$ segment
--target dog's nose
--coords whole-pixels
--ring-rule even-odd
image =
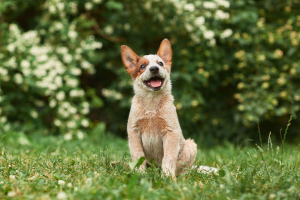
[[[154,74],[158,73],[159,69],[157,66],[154,66],[150,68],[150,72]]]

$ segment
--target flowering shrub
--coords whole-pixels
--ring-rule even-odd
[[[7,23],[2,26],[2,33],[1,38],[3,42],[0,52],[0,60],[1,104],[0,108],[2,128],[7,131],[11,128],[12,124],[19,123],[30,125],[34,128],[48,126],[50,130],[65,134],[65,139],[70,139],[76,134],[79,138],[83,138],[83,129],[89,127],[89,120],[86,116],[89,112],[90,104],[87,100],[86,93],[80,86],[80,75],[83,73],[95,74],[95,70],[93,65],[90,60],[95,55],[95,49],[99,49],[103,46],[101,42],[97,42],[92,34],[85,34],[80,33],[80,24],[77,23],[78,18],[70,20],[65,16],[75,12],[77,8],[77,4],[73,2],[68,3],[60,1],[48,1],[42,5],[44,14],[39,18],[40,22],[31,30],[23,31],[17,23]],[[10,9],[17,10],[17,5],[11,5]]]
[[[109,129],[121,135],[125,135],[126,125],[132,94],[132,81],[124,68],[120,58],[120,45],[125,44],[141,55],[156,52],[162,39],[169,38],[173,49],[173,64],[172,68],[173,92],[182,128],[185,134],[204,134],[208,137],[220,136],[224,138],[245,137],[258,132],[255,130],[258,120],[263,126],[268,125],[267,130],[277,131],[286,121],[290,113],[295,116],[299,113],[300,89],[299,85],[300,59],[299,48],[300,28],[299,4],[289,0],[281,4],[279,0],[269,1],[231,1],[227,0],[197,1],[162,0],[158,2],[153,0],[137,1],[101,0],[75,1],[59,0],[35,1],[21,1],[17,5],[11,2],[0,4],[0,76],[1,88],[0,121],[5,129],[17,122],[50,128],[64,134],[68,140],[75,134],[82,135],[82,129],[90,125],[87,113],[92,121],[105,120]],[[98,110],[102,103],[98,96],[105,100],[105,106]],[[27,17],[29,10],[31,15]]]

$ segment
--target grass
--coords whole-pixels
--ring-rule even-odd
[[[270,142],[262,146],[235,146],[229,143],[207,149],[202,149],[200,144],[195,164],[211,166],[220,168],[219,174],[199,174],[196,170],[192,170],[178,177],[176,182],[161,176],[159,169],[153,168],[147,169],[146,173],[140,173],[120,164],[110,167],[110,161],[117,161],[130,162],[130,158],[127,141],[107,135],[93,135],[81,141],[65,141],[60,137],[47,136],[43,137],[34,134],[28,137],[21,133],[0,134],[0,199],[126,199],[300,199],[300,155],[299,146],[294,146],[286,143],[282,154],[282,145],[278,146]]]

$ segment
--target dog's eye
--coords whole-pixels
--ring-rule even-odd
[[[161,62],[158,62],[158,65],[163,66],[165,65]]]
[[[147,65],[143,64],[140,66],[140,69],[144,69],[146,66]]]

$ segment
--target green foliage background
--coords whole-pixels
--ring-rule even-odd
[[[26,0],[0,0],[0,129],[5,131],[21,126],[28,132],[39,127],[49,133],[65,134],[67,140],[75,136],[82,138],[85,130],[100,123],[116,134],[126,137],[126,123],[133,94],[132,81],[121,63],[120,52],[120,45],[125,44],[129,46],[140,55],[155,54],[162,39],[169,38],[173,49],[173,64],[172,69],[173,93],[181,125],[185,135],[201,135],[206,138],[238,140],[256,136],[258,121],[264,135],[272,131],[278,135],[278,130],[286,124],[290,115],[295,117],[289,134],[299,137],[299,128],[300,76],[300,56],[299,52],[300,28],[300,2],[296,0],[270,0],[266,1],[252,0],[228,1],[224,0],[204,1],[182,1],[162,0],[158,2],[153,0],[138,1],[124,0],[80,0],[76,1],[58,0]]]

